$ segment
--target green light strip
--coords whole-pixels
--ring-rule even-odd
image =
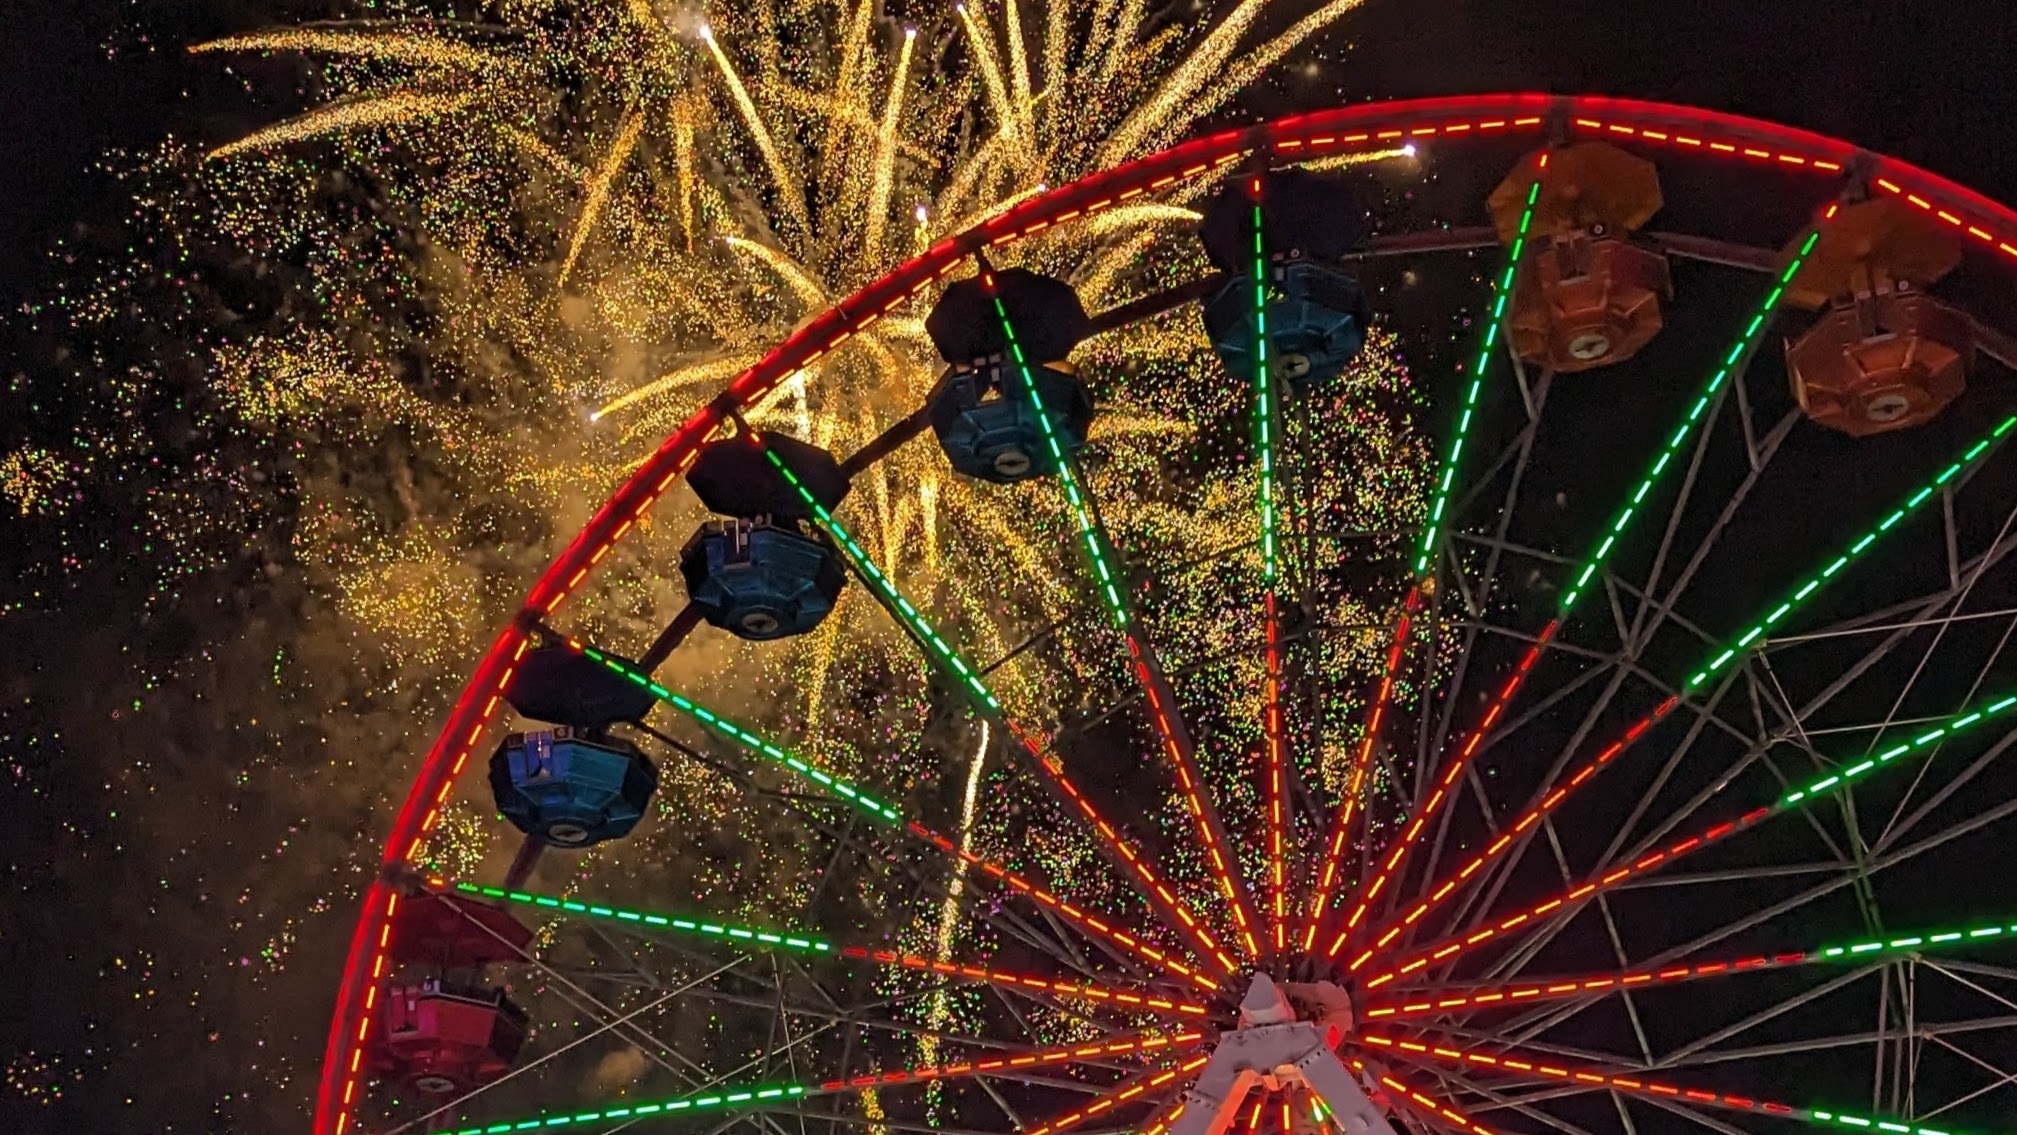
[[[1949,1131],[1912,1124],[1907,1124],[1818,1109],[1809,1109],[1808,1114],[1814,1119],[1838,1124],[1845,1127],[1894,1133],[1898,1135],[1951,1135]]]
[[[1791,596],[1686,681],[1683,691],[1693,691],[1720,671],[1744,649],[1765,634],[1809,598],[1827,581],[1866,553],[1880,537],[1908,517],[1966,469],[1984,457],[1995,442],[2017,427],[2017,414],[2007,418],[1873,528],[1851,544],[1848,549],[1793,592]]]
[[[786,768],[835,793],[874,818],[893,824],[902,824],[903,818],[895,808],[863,792],[850,782],[826,772],[738,724],[653,681],[647,676],[592,647],[570,642],[582,654],[643,687],[661,701],[693,717],[709,728],[752,752]]]
[[[1539,171],[1530,187],[1515,239],[1510,249],[1506,265],[1495,289],[1492,310],[1466,392],[1457,428],[1437,481],[1429,516],[1415,562],[1414,573],[1418,579],[1428,574],[1441,525],[1452,494],[1455,475],[1478,404],[1484,379],[1500,329],[1532,222],[1541,186]],[[1539,168],[1545,171],[1547,158],[1544,153]]]
[[[1826,947],[1816,952],[1818,957],[1827,958],[1856,957],[1872,953],[1914,949],[1924,946],[1963,944],[2007,938],[2017,939],[2017,923],[1987,925],[1975,928],[1868,941],[1842,946]]]
[[[833,954],[836,948],[829,942],[805,935],[779,933],[688,918],[655,914],[461,882],[450,884],[458,892],[576,914],[680,931],[727,940],[733,940],[818,954]]]
[[[1705,415],[1709,407],[1757,339],[1785,293],[1786,287],[1818,243],[1821,232],[1819,225],[1811,228],[1799,249],[1706,386],[1616,517],[1594,554],[1586,561],[1573,586],[1565,592],[1557,610],[1566,618],[1651,491]],[[1836,210],[1831,207],[1824,220],[1833,216]]]
[[[1264,242],[1264,223],[1261,205],[1257,198],[1253,207],[1254,276],[1256,328],[1255,337],[1256,428],[1259,471],[1258,500],[1261,528],[1261,545],[1264,583],[1272,589],[1278,576],[1278,516],[1275,495],[1275,457],[1273,386],[1269,372],[1269,337],[1266,322],[1268,266]]]
[[[957,678],[986,711],[998,715],[1004,714],[1003,708],[981,676],[939,633],[916,607],[897,590],[845,528],[781,459],[766,446],[762,452],[797,493],[814,515],[816,521],[840,548],[855,569],[896,613],[930,653]]]
[[[994,287],[992,273],[983,268],[993,304],[1008,342],[1023,391],[1035,410],[1042,433],[1066,496],[1075,516],[1080,537],[1092,562],[1105,604],[1118,629],[1127,630],[1131,622],[1131,613],[1120,589],[1117,577],[1108,559],[1098,524],[1078,482],[1076,473],[1063,449],[1033,376],[1003,301]]]
[[[1917,752],[2001,715],[2017,705],[2017,695],[2000,699],[1984,707],[1950,719],[1946,723],[1831,775],[1819,779],[1802,789],[1789,794],[1781,800],[1778,806],[1784,808],[1795,804],[1806,798],[1844,786],[1906,755]]]
[[[505,1133],[543,1130],[572,1125],[644,1118],[660,1115],[718,1108],[734,1104],[798,1098],[808,1094],[806,1086],[792,1086],[744,1090],[712,1095],[686,1097],[667,1101],[568,1114],[549,1114],[522,1121],[473,1126],[454,1130],[446,1135],[501,1135]]]

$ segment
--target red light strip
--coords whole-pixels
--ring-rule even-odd
[[[1414,924],[1484,867],[1498,858],[1515,842],[1560,805],[1572,791],[1582,786],[1601,769],[1616,759],[1680,705],[1679,699],[1670,697],[1652,712],[1630,726],[1592,759],[1546,794],[1531,808],[1520,816],[1489,845],[1454,874],[1445,879],[1401,919],[1386,925],[1371,947],[1353,959],[1348,968],[1354,973],[1378,951],[1385,948],[1403,931]]]
[[[1151,964],[1168,970],[1211,992],[1220,989],[1220,983],[1212,977],[1142,940],[1133,933],[1115,926],[1102,915],[1087,911],[1038,886],[1012,870],[960,848],[954,841],[915,822],[909,822],[908,830],[1058,915],[1072,925],[1108,941]]]
[[[1368,1007],[1363,1015],[1370,1020],[1439,1013],[1456,1009],[1486,1007],[1568,998],[1593,993],[1606,993],[1655,985],[1678,983],[1749,972],[1805,965],[1822,960],[1818,955],[1803,951],[1768,956],[1762,955],[1735,960],[1669,967],[1663,969],[1537,982],[1521,985],[1483,988],[1444,995],[1428,995],[1421,999],[1400,1004]]]
[[[1850,145],[1790,128],[1712,111],[1607,97],[1500,94],[1352,105],[1209,135],[1039,195],[1003,215],[931,247],[804,327],[739,377],[722,395],[679,427],[610,499],[535,583],[519,616],[492,642],[422,764],[386,841],[385,865],[405,865],[438,817],[440,784],[453,780],[499,703],[507,666],[523,645],[530,621],[550,614],[691,463],[697,447],[733,408],[751,401],[951,273],[976,251],[1067,219],[1087,215],[1238,161],[1257,143],[1294,156],[1365,146],[1379,148],[1400,137],[1473,137],[1536,129],[1555,110],[1603,124],[1607,132],[1736,154],[1738,145],[1705,146],[1710,133],[1772,142],[1782,152],[1810,157],[1809,169],[1846,160],[1858,152]],[[369,1027],[367,974],[383,968],[383,954],[372,947],[389,910],[382,884],[373,884],[364,897],[330,1025],[316,1097],[313,1135],[342,1135],[352,1116],[364,1040]],[[1883,191],[1926,202],[1925,211],[1956,217],[1955,226],[2017,260],[2017,212],[1907,163],[1882,159],[1875,182]]]
[[[1135,1036],[1112,1041],[1059,1047],[1024,1053],[872,1074],[825,1082],[819,1086],[823,1092],[886,1087],[957,1078],[1050,1065],[1076,1063],[1113,1056],[1143,1053],[1195,1043],[1203,1038],[1202,1032],[1188,1031],[1171,1035]]]
[[[1879,176],[1873,182],[1882,190],[1904,200],[1918,209],[2010,258],[2017,259],[2017,242],[2008,237],[2000,238],[1962,216],[1939,207],[1927,199],[1909,191],[1897,183]]]
[[[1140,854],[1100,812],[1069,777],[1059,759],[1023,732],[1012,722],[1005,720],[1001,723],[1030,755],[1053,784],[1079,811],[1082,816],[1101,836],[1107,853],[1119,860],[1123,869],[1132,874],[1150,901],[1172,919],[1174,929],[1187,938],[1202,958],[1216,962],[1228,977],[1237,971],[1237,964],[1208,929]]]
[[[1145,693],[1155,729],[1176,774],[1185,802],[1204,846],[1212,878],[1233,917],[1235,928],[1250,958],[1260,953],[1247,897],[1234,868],[1228,841],[1218,816],[1204,795],[1188,734],[1182,730],[1173,702],[1175,697],[1152,654],[1132,631],[1124,635],[1138,683]],[[1232,962],[1220,953],[1220,961],[1231,972]]]
[[[1667,1098],[1756,1113],[1793,1118],[1805,1118],[1805,1110],[1778,1103],[1758,1101],[1749,1098],[1675,1086],[1632,1076],[1586,1069],[1572,1069],[1549,1062],[1546,1058],[1530,1059],[1516,1053],[1490,1054],[1447,1046],[1363,1034],[1354,1039],[1369,1046],[1402,1051],[1455,1064],[1489,1067],[1540,1077]]]
[[[1429,1096],[1391,1074],[1381,1073],[1378,1077],[1380,1083],[1394,1093],[1395,1098],[1434,1119],[1453,1124],[1461,1131],[1474,1135],[1500,1135],[1495,1130],[1477,1122],[1447,1103]]]
[[[1638,859],[1579,886],[1468,935],[1449,939],[1397,968],[1367,981],[1367,990],[1380,987],[1435,962],[1445,961],[1473,947],[1585,901],[1626,881],[1658,869],[1700,849],[1758,824],[1781,809],[1768,806],[1748,813],[1736,820],[1724,822]]]
[[[1845,166],[1840,162],[1806,153],[1776,148],[1746,140],[1723,137],[1698,136],[1686,133],[1674,133],[1584,117],[1572,118],[1572,126],[1608,137],[1624,136],[1659,143],[1677,148],[1704,150],[1713,153],[1744,158],[1759,162],[1826,173],[1841,173]]]
[[[1444,801],[1454,794],[1457,781],[1534,666],[1559,627],[1559,619],[1546,625],[1521,659],[1455,757],[1446,766],[1441,779],[1392,848],[1376,876],[1355,903],[1343,927],[1327,949],[1327,958],[1336,959],[1385,885],[1397,876],[1411,848],[1416,844],[1422,831]],[[1430,904],[1424,903],[1420,910],[1411,913],[1402,924],[1411,925]],[[1361,958],[1350,966],[1354,973],[1363,962]],[[1391,940],[1391,933],[1382,942]]]
[[[1176,1106],[1160,1116],[1144,1127],[1140,1135],[1164,1135],[1182,1115],[1187,1106],[1187,1101],[1179,1101]]]
[[[1202,1067],[1209,1057],[1200,1055],[1192,1058],[1174,1067],[1128,1081],[1110,1090],[1083,1107],[1054,1118],[1036,1127],[1026,1129],[1023,1135],[1046,1135],[1070,1128],[1114,1109]],[[1179,1112],[1172,1112],[1168,1119],[1173,1122]]]
[[[1268,847],[1267,856],[1271,942],[1277,956],[1287,950],[1287,862],[1288,858],[1286,801],[1288,796],[1286,746],[1282,718],[1282,657],[1279,614],[1276,595],[1272,588],[1264,597],[1266,639],[1264,731],[1266,737],[1265,808]]]
[[[1352,764],[1346,788],[1331,826],[1331,833],[1308,915],[1301,931],[1301,949],[1306,953],[1314,950],[1316,937],[1335,889],[1358,809],[1361,805],[1381,732],[1403,661],[1413,619],[1420,605],[1421,589],[1418,583],[1406,596],[1396,623],[1382,676],[1369,709],[1365,731]]]
[[[1074,997],[1188,1016],[1202,1016],[1206,1011],[1203,1005],[1180,1002],[1137,990],[1049,980],[1032,975],[942,961],[910,953],[850,946],[841,948],[838,953],[841,957],[918,970],[1005,987],[1040,991],[1060,996]]]

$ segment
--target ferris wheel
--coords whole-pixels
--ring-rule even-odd
[[[1458,1133],[1773,1132],[1816,1126],[1921,1135],[1992,1135],[2017,1128],[2017,773],[2017,681],[2004,661],[2017,616],[2012,307],[2017,214],[1923,170],[1809,133],[1704,110],[1602,98],[1499,95],[1358,105],[1222,132],[1040,194],[924,252],[801,328],[662,443],[545,571],[477,667],[398,813],[343,971],[316,1104],[316,1133],[613,1131],[657,1123],[710,1132]],[[900,446],[937,444],[960,476],[1058,496],[1081,596],[1056,618],[1112,652],[1127,683],[1058,699],[1085,712],[1035,723],[996,689],[999,663],[867,554],[850,520],[850,481]],[[1086,342],[1171,313],[1201,322],[1223,373],[1193,413],[1252,462],[1249,540],[1197,551],[1233,662],[1169,638],[1159,583],[1110,525],[1086,477],[1104,377],[1071,362]],[[904,773],[897,752],[843,770],[817,757],[819,721],[776,736],[753,724],[769,690],[704,689],[667,676],[710,635],[760,644],[817,628],[854,589],[920,652],[939,700],[1005,782],[1045,802],[998,821],[1010,844],[1044,843],[1065,822],[1098,858],[1058,877],[970,838],[976,790]],[[1411,412],[1425,440],[1418,470],[1333,469],[1320,423],[1355,410],[1349,369],[1407,273],[1481,313],[1460,337],[1460,370]],[[755,402],[885,316],[921,318],[947,370],[923,405],[895,407],[881,439],[845,456],[745,418]],[[1069,284],[1016,263],[1018,240],[1207,183],[1199,234],[1212,271],[1113,311],[1089,313]],[[710,515],[679,547],[686,607],[649,642],[606,641],[570,620],[569,596],[622,563],[660,499],[684,484]],[[1429,148],[1471,224],[1373,224],[1350,182],[1305,166],[1406,144]],[[777,887],[762,920],[653,891],[623,842],[651,824],[750,888]],[[516,857],[455,878],[425,854],[444,808],[481,798]],[[1387,528],[1342,528],[1320,489],[1403,472],[1422,478],[1424,509]],[[665,804],[677,768],[706,770],[753,820],[708,832]],[[969,931],[922,944],[895,929],[938,910]],[[599,855],[559,892],[534,885],[540,863]],[[789,843],[795,874],[773,879],[758,838]],[[598,1073],[617,1051],[636,1067],[613,1083]]]

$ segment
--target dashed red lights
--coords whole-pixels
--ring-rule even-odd
[[[1016,872],[961,848],[950,839],[912,821],[908,826],[910,831],[960,859],[1096,937],[1108,940],[1152,965],[1177,975],[1209,991],[1219,990],[1221,984],[1210,975],[1143,940],[1137,935],[1116,925],[1105,916],[1066,901]]]
[[[1786,1117],[1803,1116],[1804,1110],[1781,1104],[1647,1080],[1639,1076],[1568,1067],[1542,1058],[1530,1059],[1519,1054],[1501,1053],[1497,1055],[1439,1044],[1366,1035],[1359,1040],[1372,1047],[1392,1049],[1446,1062],[1490,1068],[1536,1077],[1609,1088],[1732,1109]]]
[[[1428,822],[1454,790],[1457,781],[1559,628],[1559,619],[1545,625],[1494,698],[1478,726],[1470,734],[1454,758],[1448,762],[1434,790],[1410,820],[1402,835],[1395,841],[1376,876],[1355,903],[1344,926],[1327,950],[1327,958],[1337,958],[1386,884],[1395,878]],[[1411,912],[1400,925],[1412,925],[1431,904],[1448,894],[1447,890],[1426,900],[1421,910]],[[1390,934],[1378,944],[1383,947],[1391,938]],[[1350,968],[1355,972],[1361,964],[1356,961]]]
[[[1208,1058],[1198,1055],[1176,1066],[1133,1079],[1102,1094],[1089,1104],[1026,1130],[1023,1135],[1047,1135],[1077,1126],[1138,1098],[1152,1090],[1168,1085],[1182,1076],[1202,1068]]]
[[[1760,955],[1729,961],[1672,966],[1654,970],[1537,982],[1453,992],[1433,992],[1400,1004],[1370,1006],[1365,1011],[1365,1018],[1373,1020],[1447,1012],[1458,1009],[1483,1008],[1628,990],[1646,986],[1681,982],[1807,964],[1820,960],[1818,955],[1805,952],[1791,952],[1768,956]]]
[[[1077,982],[1055,981],[1034,975],[943,961],[905,952],[849,946],[837,951],[841,957],[918,970],[1000,986],[1038,991],[1058,996],[1108,1002],[1125,1007],[1153,1010],[1189,1016],[1204,1016],[1205,1007],[1194,1003],[1178,1002],[1151,992]]]
[[[1753,826],[1772,815],[1776,809],[1767,806],[1748,813],[1736,820],[1721,823],[1585,882],[1568,891],[1467,934],[1436,944],[1397,968],[1375,976],[1365,983],[1368,990],[1380,987],[1434,963],[1443,962],[1468,949],[1565,910],[1575,908],[1601,892],[1617,886],[1630,879],[1657,870],[1682,857]]]
[[[1412,621],[1417,614],[1422,594],[1419,584],[1409,590],[1396,621],[1379,683],[1367,711],[1364,732],[1354,756],[1346,787],[1330,827],[1330,836],[1301,935],[1301,950],[1312,952],[1330,901],[1340,881],[1340,872],[1363,799],[1382,730],[1409,641]]]
[[[886,1087],[999,1072],[1012,1072],[1033,1067],[1107,1059],[1115,1056],[1139,1054],[1196,1043],[1205,1035],[1195,1030],[1175,1034],[1143,1036],[1046,1049],[1005,1056],[988,1057],[933,1066],[903,1069],[829,1081],[819,1085],[822,1091]]]

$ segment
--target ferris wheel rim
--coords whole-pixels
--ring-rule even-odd
[[[1139,194],[1223,168],[1259,149],[1284,160],[1311,156],[1330,148],[1381,146],[1403,141],[1502,137],[1547,129],[1696,150],[1704,156],[1840,175],[1853,169],[1873,186],[1942,221],[2017,266],[2017,212],[1940,175],[1826,136],[1766,121],[1675,104],[1606,97],[1514,93],[1378,102],[1306,113],[1202,137],[1049,190],[934,246],[811,320],[673,432],[600,509],[536,580],[521,608],[484,652],[416,773],[384,844],[380,873],[368,886],[350,939],[320,1069],[312,1125],[315,1135],[344,1135],[352,1121],[378,978],[384,974],[391,916],[400,898],[390,875],[409,863],[501,700],[501,693],[538,622],[560,605],[685,469],[706,437],[735,412],[869,323],[980,253]]]

